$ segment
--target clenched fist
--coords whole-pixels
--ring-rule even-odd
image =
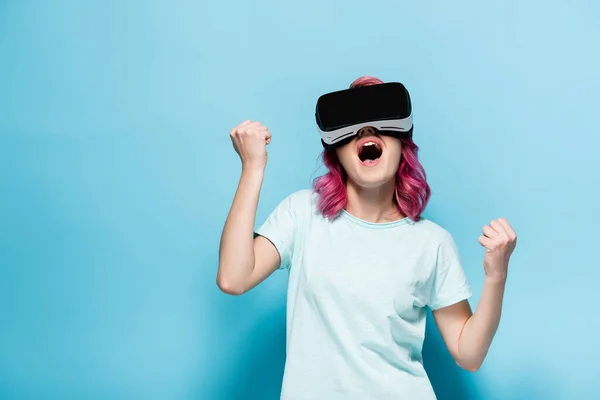
[[[483,235],[479,237],[479,242],[486,249],[484,257],[484,267],[487,276],[493,279],[506,279],[508,267],[509,259],[516,246],[517,236],[506,219],[502,218],[490,222],[491,223],[483,228]]]
[[[265,168],[267,160],[267,155],[266,146],[271,142],[271,134],[266,127],[259,122],[254,122],[247,120],[237,126],[230,131],[230,135],[235,151],[239,154],[243,168]]]

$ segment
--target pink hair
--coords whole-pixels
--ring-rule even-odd
[[[426,174],[418,159],[418,146],[410,139],[400,139],[402,144],[401,159],[396,178],[395,203],[402,213],[413,220],[419,221],[432,193],[426,179]],[[344,208],[347,202],[346,185],[347,176],[338,158],[335,150],[324,150],[322,156],[324,164],[329,170],[326,174],[315,179],[313,183],[314,192],[319,193],[318,208],[322,215],[330,219],[335,218]],[[375,77],[363,76],[354,81],[350,86],[350,88],[380,84],[384,82]]]

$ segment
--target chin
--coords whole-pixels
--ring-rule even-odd
[[[350,143],[338,149],[338,156],[342,165],[347,172],[349,177],[354,183],[360,187],[370,189],[382,187],[391,183],[395,185],[395,180],[400,162],[401,154],[401,144],[399,139],[387,137],[382,137],[376,134],[367,134],[359,137]]]
[[[357,171],[353,176],[349,176],[358,186],[369,189],[373,188],[377,188],[385,185],[391,182],[395,182],[395,173],[393,172],[386,171],[386,174],[382,171],[371,170],[369,171]]]
[[[385,186],[388,181],[370,182],[366,182],[362,181],[364,182],[356,182],[356,185],[364,189],[375,189],[380,188]]]

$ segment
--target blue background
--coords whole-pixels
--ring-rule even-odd
[[[425,346],[426,366],[440,399],[597,399],[600,392],[598,313],[600,185],[598,151],[600,5],[595,1],[463,2],[421,1],[177,1],[37,2],[2,0],[0,10],[0,399],[277,399],[284,363],[286,274],[278,271],[254,290],[238,298],[220,293],[215,284],[219,238],[239,178],[240,164],[228,137],[229,130],[244,119],[261,120],[273,133],[257,224],[290,192],[307,187],[318,174],[320,145],[313,121],[314,102],[321,93],[344,88],[362,74],[404,82],[412,93],[415,116],[415,138],[434,193],[425,215],[451,231],[459,245],[476,304],[483,283],[482,252],[477,240],[481,227],[500,215],[509,219],[519,234],[519,245],[512,261],[501,326],[483,368],[473,375],[455,366],[431,323]]]

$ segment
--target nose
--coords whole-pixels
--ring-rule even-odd
[[[358,137],[367,136],[376,135],[377,132],[374,127],[368,126],[360,129],[357,134]]]

